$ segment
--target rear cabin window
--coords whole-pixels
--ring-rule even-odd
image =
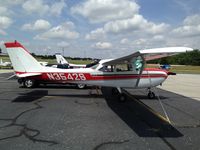
[[[116,72],[121,72],[130,71],[130,66],[127,64],[119,64],[115,66],[116,70]]]

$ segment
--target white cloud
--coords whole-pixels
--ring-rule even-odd
[[[200,23],[200,15],[199,14],[197,15],[196,13],[195,15],[189,16],[184,19],[183,24],[186,25],[199,25]]]
[[[56,2],[51,5],[44,3],[44,0],[34,0],[34,2],[31,0],[26,1],[23,5],[22,4],[23,9],[27,11],[27,12],[31,14],[32,13],[37,13],[41,15],[47,14],[51,14],[55,16],[60,16],[62,12],[63,8],[67,6],[65,2],[63,1],[65,0],[62,0],[58,2]]]
[[[58,45],[56,46],[61,47],[67,47],[71,45],[67,42],[63,41],[62,41],[56,44]]]
[[[102,28],[98,28],[98,29],[92,31],[84,37],[88,40],[94,40],[101,39],[105,38],[105,32]]]
[[[35,13],[44,14],[48,12],[49,8],[49,7],[48,5],[43,3],[43,0],[34,0],[34,2],[31,0],[26,1],[22,6],[24,10],[25,9],[28,13]]]
[[[3,30],[0,29],[0,35],[7,35],[7,33]]]
[[[67,6],[65,2],[64,1],[64,0],[59,1],[61,2],[57,2],[52,5],[50,9],[50,13],[56,16],[59,16],[62,12],[63,8]]]
[[[122,38],[124,39],[121,39],[120,43],[122,44],[126,44],[130,41],[126,38]]]
[[[5,7],[14,5],[18,5],[23,4],[25,0],[1,0],[1,6]]]
[[[173,34],[176,36],[185,37],[196,36],[200,36],[200,15],[196,15],[198,14],[190,16],[189,16],[184,19],[183,24],[183,25],[177,28],[176,28],[172,31],[172,35]]]
[[[150,22],[143,18],[143,16],[136,14],[138,15],[135,15],[131,18],[119,20],[109,22],[104,25],[104,30],[107,32],[111,32],[116,33],[125,32],[142,31],[147,33],[156,34],[164,32],[170,26],[164,23],[158,24],[157,24]]]
[[[119,19],[128,18],[138,13],[139,9],[139,5],[133,1],[127,0],[89,0],[76,6],[71,8],[71,12],[74,13],[79,14],[85,17],[92,23],[96,23],[109,21]]]
[[[3,15],[7,15],[8,9],[5,7],[0,6],[0,14]]]
[[[146,39],[140,38],[142,39],[138,39],[134,41],[133,40],[133,44],[138,45],[142,45],[147,44],[147,39]]]
[[[163,41],[164,40],[164,36],[162,35],[155,35],[154,37],[153,35],[153,40],[156,41]]]
[[[92,40],[97,39],[101,39],[106,37],[109,33],[113,33],[121,35],[124,35],[132,33],[133,34],[134,32],[138,34],[140,34],[139,33],[144,35],[145,34],[155,35],[160,34],[166,32],[169,27],[169,25],[164,23],[156,24],[152,22],[147,21],[144,17],[138,14],[130,18],[126,19],[117,20],[108,22],[101,28],[97,28],[97,29],[92,31],[88,34],[86,35],[86,39]]]
[[[93,48],[100,49],[108,49],[112,48],[112,44],[108,42],[97,42],[96,44],[92,45]]]
[[[12,19],[11,19],[8,17],[4,16],[0,16],[0,29],[5,29],[9,27],[13,22]]]
[[[37,20],[36,20],[34,24],[25,24],[22,26],[22,30],[46,30],[50,28],[51,26],[51,25],[48,21],[41,19]]]
[[[79,33],[75,31],[74,30],[74,24],[71,22],[66,22],[62,24],[52,28],[46,32],[43,33],[36,36],[35,39],[45,40],[50,39],[75,39],[79,37]]]

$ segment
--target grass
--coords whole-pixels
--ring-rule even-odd
[[[169,70],[172,72],[179,73],[183,74],[181,73],[186,74],[200,74],[200,66],[196,66],[184,65],[171,65],[171,69]],[[147,67],[152,68],[157,68],[160,66],[156,64],[147,64]]]
[[[88,64],[92,62],[91,60],[66,60],[70,63],[77,64]]]
[[[171,67],[170,71],[178,73],[193,74],[200,74],[200,66],[172,66],[172,69]]]

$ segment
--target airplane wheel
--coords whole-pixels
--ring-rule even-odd
[[[122,93],[123,94],[120,94],[118,98],[119,98],[119,102],[125,102],[127,99],[126,95]]]
[[[155,99],[156,95],[155,97],[155,93],[150,91],[148,94],[148,98],[151,99]]]
[[[79,89],[83,89],[87,86],[84,84],[77,84],[77,86]]]
[[[32,79],[25,79],[23,83],[24,87],[29,88],[33,88],[35,85],[35,81]]]

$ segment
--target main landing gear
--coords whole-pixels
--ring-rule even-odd
[[[18,78],[18,83],[20,84],[24,84],[22,85],[26,88],[34,88],[37,84],[35,80],[34,79],[24,78],[20,78],[19,80]]]
[[[149,87],[148,89],[148,98],[151,99],[155,99],[156,97],[154,91],[153,93]]]
[[[127,96],[123,93],[120,87],[116,87],[118,88],[113,88],[112,90],[112,94],[113,96],[117,96],[119,102],[125,102],[127,100]]]

